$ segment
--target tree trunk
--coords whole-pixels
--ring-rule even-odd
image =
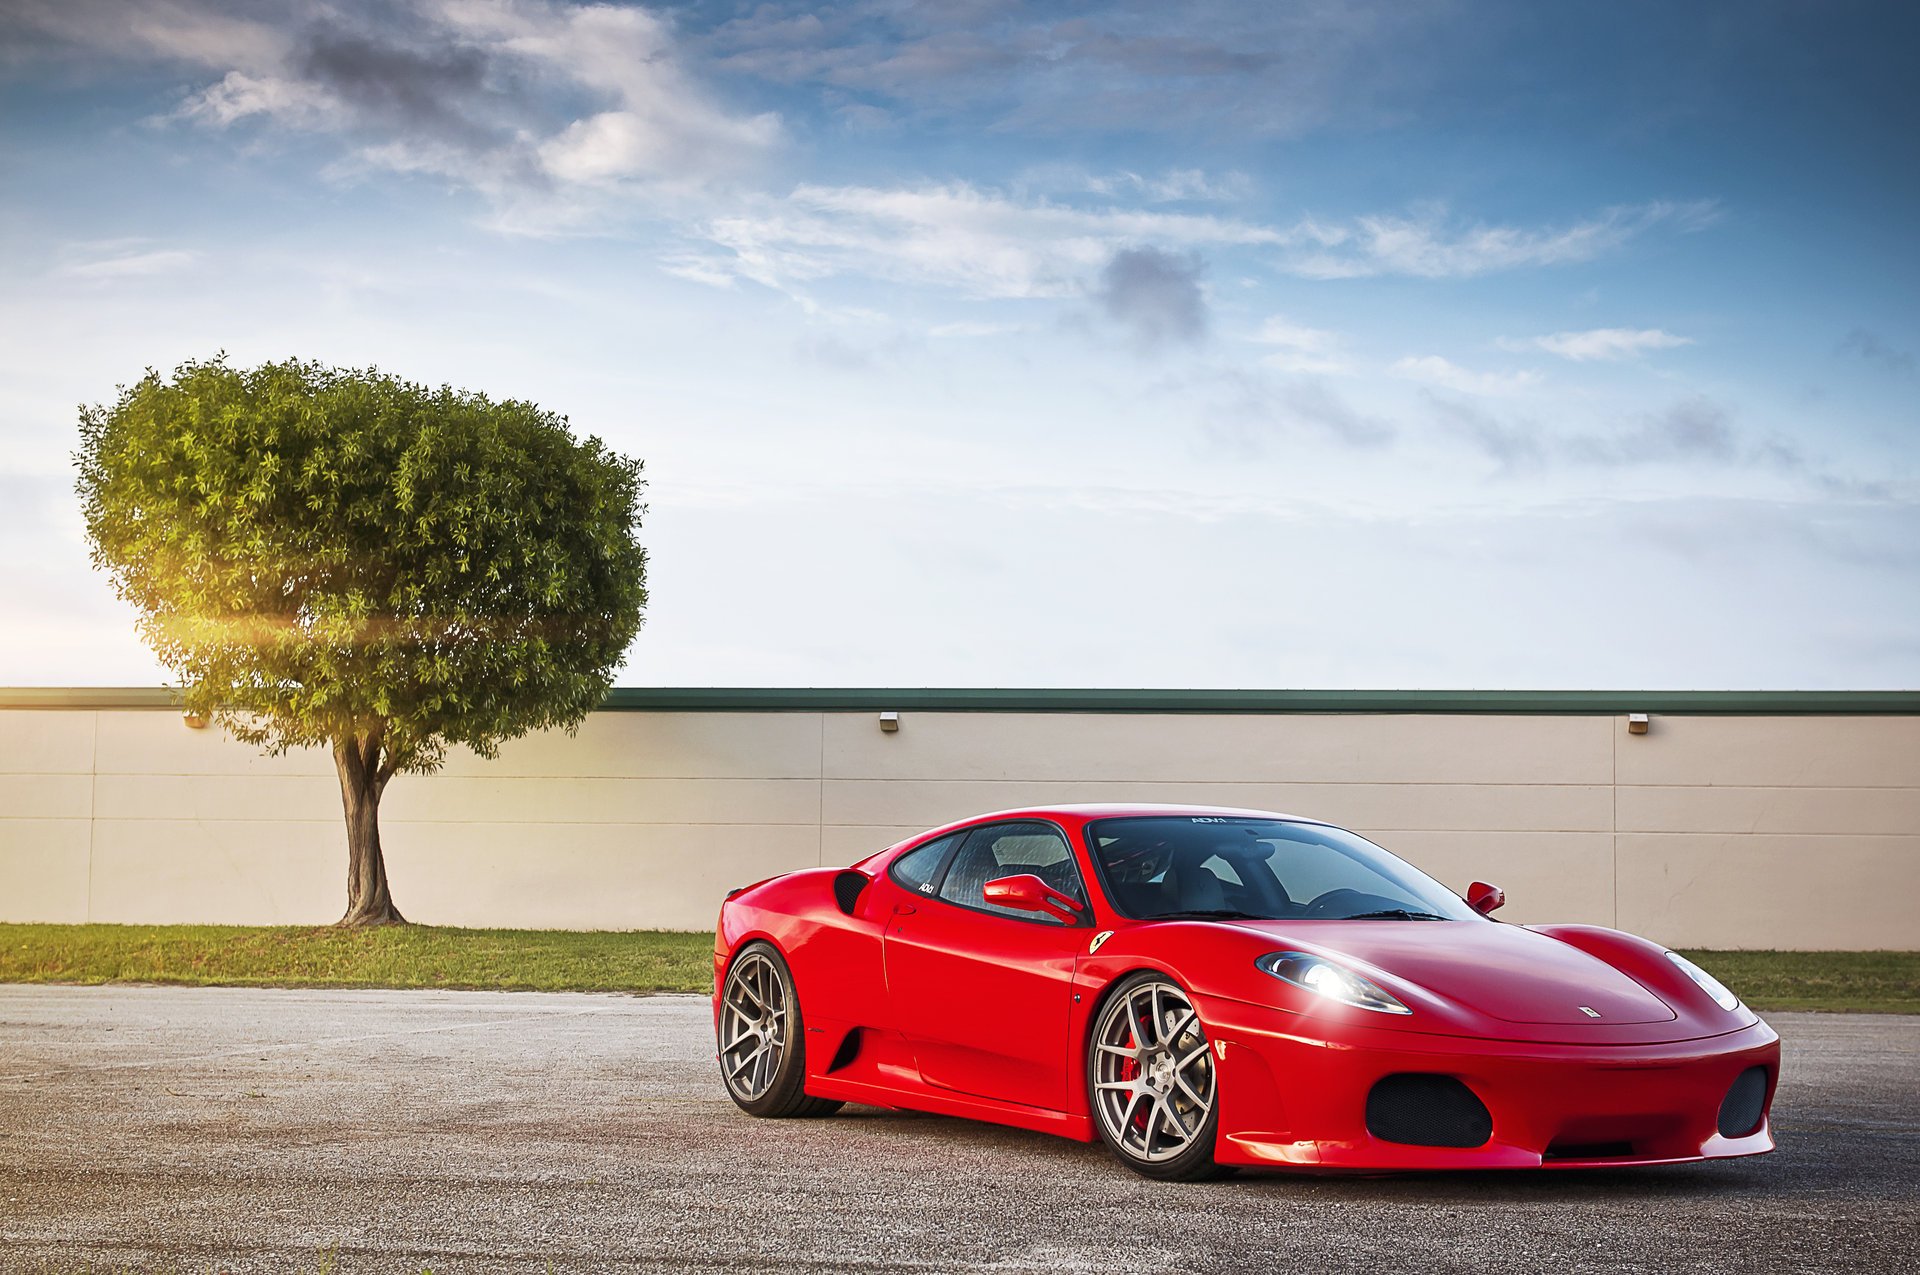
[[[334,754],[342,791],[348,839],[349,858],[347,910],[337,924],[343,927],[365,927],[407,923],[391,901],[379,835],[378,804],[390,773],[381,763],[381,736],[377,730],[336,740]]]

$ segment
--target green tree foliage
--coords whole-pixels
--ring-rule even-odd
[[[274,753],[305,745],[331,748],[339,771],[349,834],[349,902],[343,925],[400,921],[388,891],[376,820],[380,794],[394,773],[432,771],[455,744],[491,758],[502,741],[539,728],[572,728],[600,702],[640,625],[646,598],[641,464],[571,433],[564,418],[529,403],[410,383],[379,372],[286,361],[238,371],[221,358],[147,375],[107,405],[81,408],[78,486],[95,561],[141,614],[141,634],[180,678],[185,708]]]

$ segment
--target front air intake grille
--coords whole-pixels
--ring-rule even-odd
[[[1718,1128],[1721,1135],[1729,1138],[1742,1137],[1755,1133],[1761,1123],[1768,1084],[1768,1074],[1764,1067],[1756,1066],[1743,1071],[1730,1086],[1719,1111]]]
[[[1366,1103],[1366,1125],[1372,1135],[1385,1141],[1418,1146],[1469,1148],[1484,1145],[1492,1135],[1492,1118],[1487,1108],[1469,1087],[1453,1076],[1407,1073],[1388,1076],[1373,1086]]]
[[[1558,1160],[1589,1160],[1626,1158],[1636,1155],[1636,1146],[1630,1141],[1616,1141],[1580,1143],[1556,1141],[1546,1149],[1543,1158],[1549,1161]]]

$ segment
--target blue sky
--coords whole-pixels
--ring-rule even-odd
[[[929,4],[597,6],[522,0],[285,4],[203,0],[10,0],[0,23],[0,684],[146,684],[163,680],[87,556],[69,486],[77,406],[154,367],[224,350],[241,363],[298,354],[538,401],[649,464],[653,602],[623,684],[1658,687],[1920,686],[1920,275],[1914,10],[1894,5]]]

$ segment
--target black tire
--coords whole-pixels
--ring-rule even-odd
[[[1159,1181],[1198,1181],[1225,1176],[1231,1170],[1214,1162],[1219,1120],[1219,1097],[1210,1042],[1186,992],[1172,978],[1154,971],[1140,971],[1115,983],[1094,1014],[1087,1048],[1086,1081],[1089,1109],[1102,1141],[1123,1164],[1142,1176]],[[1204,1098],[1205,1112],[1196,1130],[1187,1133],[1181,1149],[1155,1145],[1203,1104],[1189,1100],[1194,1092]],[[1152,1029],[1164,1038],[1169,1028],[1167,1012],[1177,998],[1172,1041],[1158,1041],[1141,1051],[1141,1035]],[[1134,1051],[1132,1077],[1125,1076],[1127,1045]],[[1143,1131],[1137,1104],[1148,1101]],[[1137,1054],[1149,1053],[1153,1060],[1143,1068]],[[1136,1085],[1131,1092],[1116,1087],[1125,1082]],[[1184,1068],[1177,1065],[1182,1056],[1192,1059]],[[1123,1023],[1131,1035],[1119,1035]],[[1174,1109],[1162,1115],[1162,1104]],[[1161,989],[1157,1000],[1150,989]]]
[[[734,1103],[750,1115],[765,1118],[808,1118],[830,1115],[844,1105],[839,1102],[805,1094],[805,1031],[800,1002],[791,972],[777,948],[762,940],[741,947],[729,963],[722,991],[716,1042],[723,1084]]]

